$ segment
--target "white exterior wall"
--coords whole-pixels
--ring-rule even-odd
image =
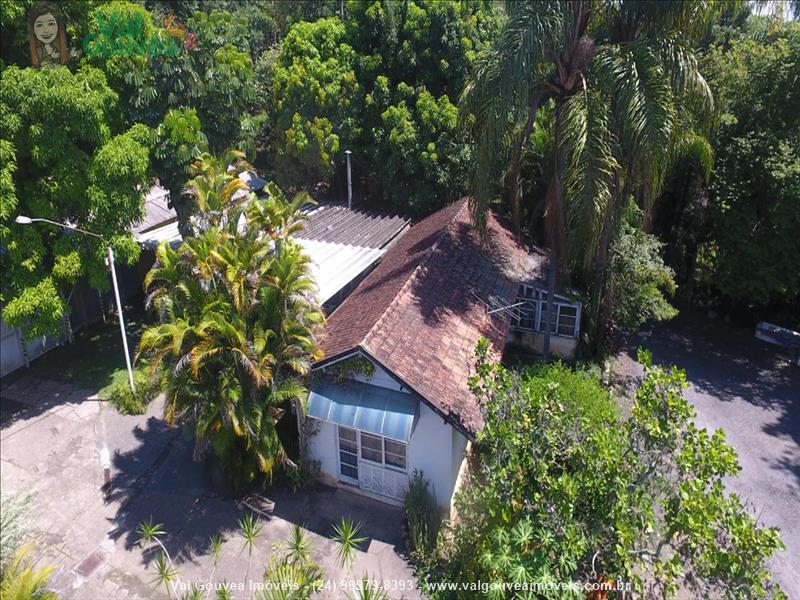
[[[420,402],[419,418],[409,443],[408,452],[409,474],[413,474],[414,468],[422,471],[424,476],[430,483],[438,504],[443,507],[449,508],[453,489],[460,464],[460,459],[454,456],[454,440],[456,436],[463,438],[461,434],[455,431],[452,426],[425,404]],[[463,445],[466,446],[466,438]]]
[[[420,401],[417,416],[407,448],[407,472],[410,479],[415,469],[422,471],[424,476],[429,482],[439,505],[449,509],[454,486],[464,455],[467,439],[430,408],[426,403]],[[332,483],[338,481],[338,450],[335,424],[315,420],[317,434],[308,442],[309,458],[320,461],[321,473],[324,479]],[[373,376],[368,380],[361,376],[355,378],[360,381],[381,387],[410,393],[379,366],[375,365]]]
[[[332,483],[338,479],[338,452],[336,434],[336,426],[329,422],[318,420],[313,420],[316,429],[316,433],[308,442],[309,459],[320,461],[320,469],[324,479]]]

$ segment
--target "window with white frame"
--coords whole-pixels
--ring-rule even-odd
[[[360,435],[360,440],[361,458],[376,463],[383,465],[385,467],[406,471],[406,444],[404,443],[359,431]]]
[[[518,302],[524,303],[517,307],[514,316],[514,325],[517,329],[540,332],[545,330],[548,314],[548,304],[546,291],[527,284],[521,284],[518,293]],[[552,334],[569,337],[578,337],[580,326],[580,303],[571,302],[562,296],[556,295],[550,326]]]

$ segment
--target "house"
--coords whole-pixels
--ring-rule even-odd
[[[302,444],[307,458],[320,462],[321,478],[332,485],[346,486],[388,502],[401,502],[412,473],[419,469],[430,482],[439,506],[450,507],[469,444],[483,425],[481,406],[467,384],[473,370],[475,346],[481,337],[489,340],[492,353],[500,357],[512,331],[513,306],[525,303],[527,316],[531,306],[517,296],[543,279],[547,256],[543,251],[531,251],[515,241],[511,233],[492,213],[488,215],[485,245],[472,225],[466,200],[461,200],[414,225],[390,248],[378,265],[328,317],[322,348],[326,356],[316,364],[305,417],[299,418]]]
[[[326,313],[330,312],[377,263],[393,243],[408,229],[410,222],[407,218],[356,209],[333,203],[306,204],[301,209],[305,215],[304,229],[295,235],[311,260],[311,272],[318,288],[317,298]],[[168,205],[168,192],[156,185],[146,197],[146,217],[133,231],[134,237],[143,249],[142,259],[149,269],[155,259],[154,250],[162,240],[174,245],[179,244],[182,238],[178,230],[177,215]],[[238,175],[258,195],[267,183],[248,171]]]

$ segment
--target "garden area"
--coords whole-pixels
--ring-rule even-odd
[[[324,597],[536,598],[687,597],[783,599],[800,591],[791,557],[796,518],[775,523],[771,497],[793,510],[800,498],[796,396],[759,381],[765,371],[788,390],[795,380],[768,364],[710,349],[685,357],[686,371],[627,348],[637,373],[625,397],[609,385],[607,361],[647,328],[693,309],[720,331],[733,321],[750,330],[759,320],[800,329],[800,1],[730,2],[411,0],[94,0],[83,2],[0,1],[0,254],[4,260],[0,300],[4,330],[60,336],[77,281],[107,293],[109,251],[121,265],[136,266],[145,247],[157,257],[141,285],[146,300],[124,314],[136,388],[129,386],[117,318],[90,326],[3,382],[0,596],[10,600],[151,597],[279,600]],[[335,340],[336,311],[324,302],[301,231],[308,211],[317,203],[415,221],[385,248],[370,248],[369,266],[340,289],[342,303],[352,301]],[[313,389],[326,368],[357,355],[380,368],[372,391],[354,374],[310,410]],[[144,241],[133,234],[147,218],[147,193],[158,185],[167,193],[170,236]],[[500,356],[524,308],[542,350]],[[304,412],[326,423],[329,439],[311,459]],[[731,362],[741,374],[707,377],[707,363]],[[557,336],[568,340],[577,362],[555,361]],[[734,438],[698,410],[701,401],[725,418]],[[435,454],[442,468],[412,469],[418,456]],[[354,584],[365,580],[412,582],[408,589]],[[765,458],[756,451],[769,442],[781,451]],[[441,273],[461,278],[453,285],[436,284]],[[689,335],[675,345],[701,345]],[[353,589],[329,589],[345,579]]]

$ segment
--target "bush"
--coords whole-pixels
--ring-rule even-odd
[[[638,354],[644,370],[628,419],[616,415],[613,400],[592,371],[572,371],[560,364],[540,365],[519,373],[488,362],[488,341],[478,344],[476,374],[470,380],[471,388],[485,409],[485,425],[474,442],[477,458],[468,483],[455,499],[459,518],[452,531],[452,542],[441,549],[421,579],[440,582],[481,581],[491,585],[512,579],[518,581],[630,581],[633,597],[785,598],[772,581],[767,566],[769,557],[784,547],[776,528],[763,528],[735,494],[726,492],[725,481],[741,470],[734,449],[726,443],[723,430],[709,432],[693,423],[697,414],[682,394],[687,382],[682,370],[654,366],[646,351]],[[510,590],[498,590],[496,598],[517,598]]]
[[[161,392],[161,376],[157,373],[152,375],[145,371],[134,370],[135,393],[131,390],[127,378],[116,385],[110,394],[109,401],[122,415],[137,415],[144,414],[149,404]]]
[[[423,476],[422,472],[415,469],[407,492],[404,499],[404,511],[405,515],[409,549],[416,560],[421,562],[430,557],[436,545],[437,537],[441,522],[441,516],[435,498],[428,488],[430,483]]]
[[[29,558],[33,548],[28,545],[17,550],[4,567],[0,576],[0,598],[11,600],[57,600],[56,594],[47,589],[48,581],[55,568],[51,566],[37,568],[35,562]]]
[[[24,539],[29,525],[29,520],[26,514],[26,510],[30,504],[30,496],[10,495],[3,493],[0,497],[0,535],[0,572],[3,571]]]

